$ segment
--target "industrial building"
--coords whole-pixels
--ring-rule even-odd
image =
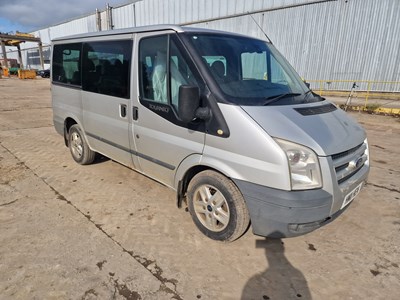
[[[315,89],[320,85],[331,85],[343,90],[351,89],[352,81],[357,81],[361,89],[368,89],[391,92],[400,92],[400,0],[322,0],[318,1],[308,0],[275,0],[271,1],[255,0],[138,0],[115,7],[93,8],[93,13],[57,24],[32,32],[34,36],[39,37],[42,41],[45,66],[49,64],[51,39],[81,33],[157,24],[175,24],[223,30],[249,35],[265,39],[264,31],[277,48],[290,62],[301,76],[311,82],[311,86]],[[21,43],[23,65],[29,68],[40,69],[39,49],[35,43]],[[7,53],[9,58],[17,58],[17,52],[10,48]]]

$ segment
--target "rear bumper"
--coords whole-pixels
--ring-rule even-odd
[[[239,180],[235,180],[245,199],[249,212],[252,224],[253,233],[257,235],[269,237],[293,237],[305,234],[331,222],[341,214],[349,205],[331,215],[331,211],[333,200],[333,195],[321,189],[302,191],[287,191],[274,189]]]

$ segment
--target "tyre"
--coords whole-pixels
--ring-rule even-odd
[[[77,124],[70,126],[68,138],[68,143],[72,157],[78,164],[85,165],[90,164],[94,161],[96,153],[90,149],[83,135],[82,131],[79,126]]]
[[[241,236],[247,230],[250,220],[248,211],[243,196],[235,184],[223,175],[217,172],[211,170],[207,170],[199,173],[190,181],[187,194],[189,210],[193,220],[200,231],[211,239],[222,241],[233,241]]]

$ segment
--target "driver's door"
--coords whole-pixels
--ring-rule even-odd
[[[189,156],[195,154],[202,154],[205,136],[204,124],[203,120],[196,120],[186,124],[179,120],[177,109],[179,98],[179,85],[199,85],[199,77],[195,70],[194,65],[176,35],[172,32],[151,34],[138,34],[136,49],[139,57],[136,62],[137,75],[139,79],[139,89],[133,97],[133,117],[132,130],[135,149],[141,171],[150,176],[168,185],[173,187],[175,173],[180,163]]]

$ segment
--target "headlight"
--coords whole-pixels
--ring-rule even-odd
[[[364,141],[365,145],[366,145],[366,149],[364,153],[366,155],[367,159],[365,163],[365,164],[369,166],[369,162],[370,158],[369,153],[369,147],[367,137]]]
[[[291,186],[292,190],[300,190],[322,188],[322,181],[319,161],[317,155],[310,149],[301,145],[279,139],[274,139],[280,146],[284,151],[288,159],[290,175],[291,175]]]

